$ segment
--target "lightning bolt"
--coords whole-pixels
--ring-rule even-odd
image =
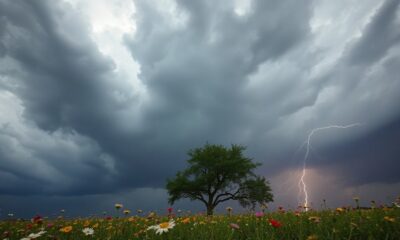
[[[307,211],[309,207],[307,186],[305,181],[306,173],[306,163],[309,155],[311,144],[311,139],[314,134],[319,131],[326,130],[334,128],[341,129],[345,129],[354,127],[359,126],[362,124],[360,123],[353,123],[353,124],[341,126],[342,125],[333,125],[322,127],[316,128],[311,130],[307,137],[307,139],[303,145],[305,144],[306,146],[306,150],[305,155],[303,160],[303,164],[301,176],[298,184],[299,190],[299,196],[303,191],[304,195],[304,203],[299,205],[304,206],[305,211]]]

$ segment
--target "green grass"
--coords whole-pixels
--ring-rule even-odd
[[[5,220],[0,222],[0,239],[22,239],[32,233],[36,233],[42,230],[47,232],[36,239],[117,239],[167,239],[171,240],[184,239],[202,239],[206,240],[215,239],[252,239],[256,240],[267,239],[389,239],[400,239],[400,208],[375,208],[377,209],[356,210],[358,209],[339,211],[335,210],[311,211],[298,213],[292,211],[268,213],[261,217],[257,217],[253,214],[235,215],[230,216],[224,215],[218,215],[211,217],[196,215],[184,215],[171,218],[175,223],[175,227],[160,235],[156,234],[154,229],[147,229],[151,226],[170,220],[167,216],[155,216],[151,217],[129,216],[122,218],[114,218],[110,219],[100,218],[65,219],[61,218],[55,220],[45,219],[40,219],[35,222],[23,220]],[[82,231],[85,227],[94,228],[94,235],[85,236]],[[282,225],[278,227],[271,226],[270,219],[278,221]],[[63,232],[59,230],[69,226],[73,227],[70,232]],[[233,223],[238,224],[238,229],[229,226]]]

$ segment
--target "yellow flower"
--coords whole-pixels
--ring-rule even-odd
[[[336,212],[341,213],[345,211],[343,208],[339,207],[337,209],[336,207]]]
[[[384,219],[385,221],[390,222],[395,222],[395,218],[387,216],[385,216]]]
[[[319,223],[321,219],[320,217],[316,216],[312,216],[308,218],[309,220],[315,223]]]
[[[121,204],[117,203],[116,205],[115,203],[115,208],[118,210],[122,208],[124,206]]]
[[[93,228],[97,228],[99,225],[99,223],[97,223],[93,225]]]
[[[126,209],[122,212],[126,215],[129,215],[131,211]]]
[[[90,225],[90,221],[86,220],[83,225],[84,227],[88,227]]]
[[[307,237],[307,240],[318,240],[318,237],[315,235],[311,235]]]
[[[71,226],[68,226],[61,228],[60,231],[66,233],[68,233],[72,231],[73,227]]]

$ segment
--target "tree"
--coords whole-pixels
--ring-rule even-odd
[[[198,200],[205,204],[207,211],[207,215],[212,215],[215,207],[221,203],[230,200],[236,200],[244,207],[251,207],[253,210],[257,203],[264,204],[273,200],[273,196],[268,181],[263,177],[257,175],[252,171],[261,164],[253,163],[251,159],[242,155],[245,147],[238,145],[232,145],[230,149],[220,145],[213,145],[207,144],[202,148],[196,148],[188,151],[190,158],[188,161],[189,167],[183,171],[179,171],[173,179],[168,179],[166,187],[169,195],[169,203],[172,204],[178,200],[184,198],[188,198],[191,200]]]

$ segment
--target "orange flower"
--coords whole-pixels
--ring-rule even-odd
[[[181,222],[186,224],[190,222],[190,218],[186,218],[181,221]]]
[[[72,231],[73,227],[71,226],[68,226],[61,228],[60,231],[66,233],[68,233]]]

